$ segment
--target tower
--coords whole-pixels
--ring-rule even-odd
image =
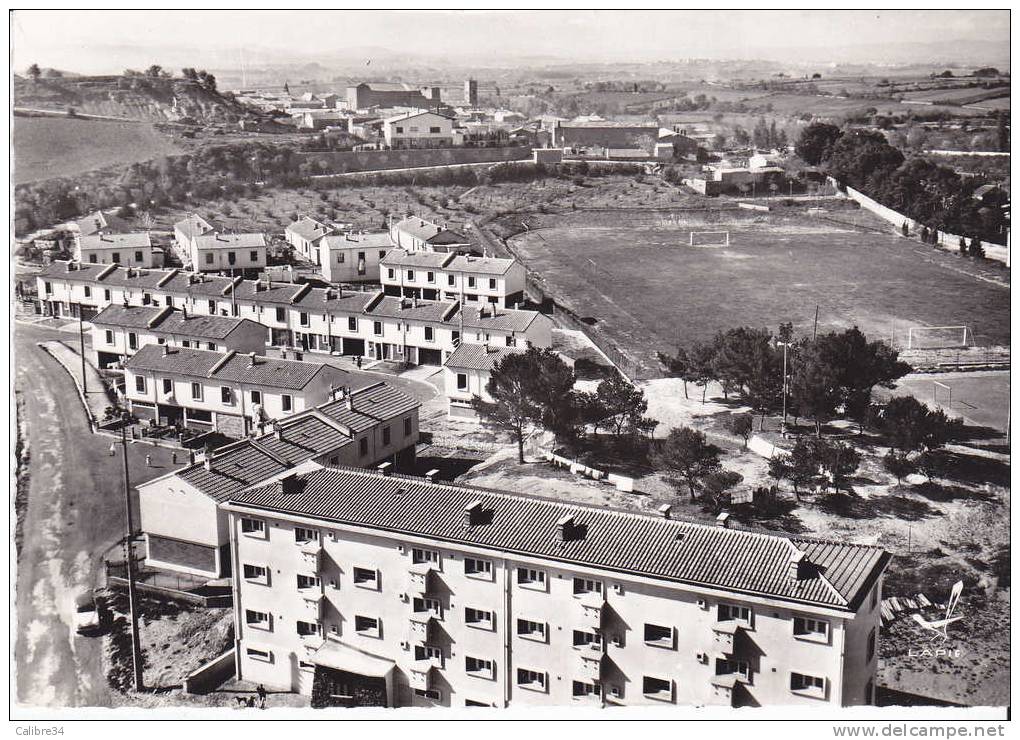
[[[477,80],[469,79],[464,82],[464,101],[466,105],[471,106],[477,105],[478,99],[478,85]]]

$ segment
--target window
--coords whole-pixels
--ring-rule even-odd
[[[545,641],[547,632],[546,624],[542,622],[537,622],[519,618],[517,621],[517,634],[523,637]]]
[[[295,543],[319,542],[320,537],[318,530],[300,527],[295,527],[294,531],[295,535]]]
[[[573,580],[573,593],[576,595],[591,593],[597,593],[601,594],[603,587],[601,582],[585,578],[575,577]]]
[[[349,331],[354,332],[358,331],[358,325],[356,317],[350,316],[352,317],[348,317],[348,327]]]
[[[716,658],[716,675],[740,675],[746,679],[749,678],[750,672],[749,663],[745,660],[739,660]]]
[[[406,271],[407,279],[409,282],[413,282],[415,279],[415,272],[412,270],[408,270]]]
[[[211,351],[215,351],[216,350],[216,346],[214,342],[207,342],[207,349]]]
[[[465,699],[465,707],[490,707],[493,706],[489,703],[468,699]]]
[[[112,330],[105,330],[105,342],[110,345],[114,344],[114,336]]]
[[[867,642],[867,655],[866,660],[870,661],[874,655],[876,644],[876,630],[873,626],[869,634]]]
[[[355,630],[357,634],[372,637],[380,637],[380,621],[376,618],[360,616],[355,616]]]
[[[673,631],[672,627],[658,625],[645,623],[644,628],[644,639],[645,643],[656,646],[673,647]]]
[[[321,625],[316,622],[309,622],[298,620],[296,623],[296,631],[299,636],[316,636],[320,634],[321,630]]]
[[[112,262],[115,263],[120,263],[120,253],[118,252],[113,252],[111,256],[112,258]]]
[[[93,263],[97,263],[97,255],[94,253],[90,254],[89,255],[89,262],[95,264]]]
[[[158,345],[162,345],[166,344],[166,339],[163,337],[158,337],[157,339],[157,343]]]
[[[795,672],[791,672],[790,677],[790,690],[794,692],[800,692],[821,697],[824,697],[825,691],[825,678]]]
[[[423,645],[417,645],[415,648],[415,661],[426,660],[436,660],[441,661],[444,656],[441,648],[437,646]]]
[[[215,300],[208,300],[208,313],[211,315],[215,315],[217,312],[217,305]]]
[[[166,296],[165,300],[167,308],[168,307],[173,307],[174,305],[174,300],[172,296]]]
[[[277,322],[284,323],[286,322],[286,315],[285,308],[281,307],[275,307],[275,317]]]
[[[575,647],[582,647],[586,646],[601,647],[601,634],[579,630],[573,630],[572,643]]]
[[[104,300],[108,302],[112,301],[112,294],[110,289],[104,289]],[[48,288],[46,292],[49,292]],[[47,286],[49,285],[48,283]]]
[[[402,133],[405,131],[404,130],[402,126],[396,126],[395,129],[396,133]]]
[[[262,400],[261,391],[251,390],[251,402],[254,404],[261,404]]]
[[[391,428],[388,426],[382,428],[382,442],[383,446],[388,446],[391,442]]]
[[[232,251],[228,251],[228,262],[231,266],[232,265],[236,264],[236,253]]]
[[[246,653],[249,658],[265,662],[272,662],[273,658],[272,652],[264,650],[248,647],[250,648],[246,648]]]
[[[643,676],[643,694],[647,697],[659,699],[672,699],[672,685],[670,680],[649,676]]]
[[[337,255],[337,263],[340,264],[344,264],[345,262],[345,253],[343,252],[338,252]]]
[[[516,346],[516,339],[512,335],[508,335],[505,339],[506,343],[506,346],[511,347]]]
[[[491,576],[492,572],[492,565],[491,561],[467,557],[464,560],[464,570],[466,575],[478,575]]]
[[[517,668],[517,684],[523,687],[541,690],[544,690],[546,685],[546,675],[545,673],[522,668]]]
[[[135,251],[135,261],[139,263],[143,261],[143,252],[141,251]]]
[[[829,625],[827,621],[810,618],[795,616],[793,622],[793,632],[795,636],[802,637],[807,637],[819,639],[827,639]]]
[[[171,379],[167,378],[163,378],[162,381],[163,394],[167,395],[171,394],[173,390],[173,384]]]
[[[146,393],[146,381],[145,377],[141,376],[135,376],[135,383],[136,391],[143,394]]]
[[[213,253],[209,252],[205,254],[205,262],[208,266],[209,265],[213,264],[214,260],[214,256]]]
[[[406,417],[403,421],[403,428],[405,437],[411,435],[413,430],[412,420],[411,417]]]
[[[395,277],[395,270],[392,268],[388,268],[387,271],[388,279],[393,280]]]
[[[487,629],[494,629],[494,624],[493,613],[489,611],[477,609],[470,607],[465,607],[465,623],[469,625]]]
[[[232,405],[233,401],[233,397],[231,388],[224,385],[221,389],[221,400],[224,405]]]
[[[489,289],[494,291],[497,287],[497,283],[496,279],[490,277],[489,282]]]
[[[426,341],[430,342],[434,342],[434,328],[431,326],[424,326],[424,336]]]
[[[181,344],[183,348],[190,348],[191,345],[190,340],[182,340]]]
[[[193,400],[203,400],[203,389],[201,384],[197,382],[191,382],[191,396]]]
[[[254,263],[258,261],[259,257],[258,256],[258,251],[250,251],[250,262]]]
[[[268,574],[267,568],[263,566],[244,564],[243,567],[243,575],[246,580],[266,582]]]
[[[48,294],[52,294],[52,285],[49,281],[44,283],[45,287],[45,293]]]
[[[442,615],[442,606],[439,600],[433,598],[423,597],[417,597],[413,599],[412,606],[414,613],[421,613],[428,612],[434,615],[440,619]]]
[[[291,411],[293,406],[293,402],[291,394],[281,394],[281,407],[283,411]]]
[[[383,333],[382,322],[376,320],[373,324],[373,331],[374,335],[378,336],[382,336]]]
[[[435,550],[419,548],[412,548],[412,562],[416,564],[421,563],[431,563],[438,564],[440,559],[439,552]]]
[[[309,314],[306,312],[299,312],[299,320],[300,326],[305,327],[309,327]]]
[[[519,585],[530,586],[540,586],[544,588],[546,581],[546,575],[544,571],[529,568],[519,567],[517,570],[517,580]]]
[[[473,276],[469,276],[468,279],[468,288],[472,288],[476,287],[476,278]]]
[[[457,373],[457,390],[466,390],[468,386],[468,381],[466,373]]]
[[[138,344],[137,335],[134,333],[128,333],[128,344],[130,349],[138,349]]]
[[[368,441],[367,437],[362,437],[359,441],[359,456],[363,457],[368,454]]]
[[[386,250],[378,250],[378,256],[379,260],[385,259],[386,254]],[[359,259],[364,260],[364,251],[359,254]]]
[[[465,657],[465,669],[468,674],[488,678],[494,677],[494,668],[493,661],[486,659],[482,659],[469,656]]]
[[[433,127],[429,127],[429,133],[432,134],[437,134],[441,133],[441,128],[437,126],[431,126]]]
[[[426,275],[427,282],[430,283],[434,283],[435,281],[435,273],[431,271],[428,271]]]
[[[92,293],[91,292],[91,287],[87,285],[83,286],[84,292],[84,296],[87,298],[91,297]]]
[[[377,585],[377,571],[373,569],[369,569],[360,567],[353,567],[353,579],[355,584],[361,584],[374,587]]]
[[[244,534],[252,534],[265,535],[265,523],[263,520],[244,517],[241,520],[241,532]]]
[[[313,576],[302,574],[297,574],[296,579],[297,587],[299,590],[308,589],[315,589],[321,587],[321,581],[317,576]]]
[[[268,628],[270,620],[267,613],[249,609],[246,609],[245,614],[246,624],[255,627]]]
[[[600,695],[600,689],[598,683],[588,683],[576,680],[572,682],[572,695],[575,697],[596,696]]]
[[[739,606],[727,604],[719,604],[718,609],[718,621],[728,621],[733,620],[743,622],[749,626],[751,622],[752,614],[749,607]]]
[[[449,286],[454,286],[455,284],[455,275],[451,274],[449,274],[447,279],[448,285]]]

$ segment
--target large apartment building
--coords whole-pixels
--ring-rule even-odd
[[[889,557],[882,549],[671,520],[667,505],[658,517],[354,469],[309,466],[259,487],[238,489],[223,507],[229,512],[238,677],[313,696],[313,703],[390,706],[642,705],[841,706],[872,703],[880,613],[880,580]]]
[[[228,514],[220,507],[233,495],[252,486],[287,475],[310,461],[326,465],[374,466],[385,462],[400,469],[413,465],[419,435],[418,402],[383,383],[379,382],[343,390],[336,399],[266,426],[263,432],[207,454],[205,459],[137,486],[141,528],[146,540],[146,565],[211,578],[230,576]]]
[[[409,251],[394,248],[382,259],[380,280],[387,295],[421,298],[428,300],[460,300],[466,303],[485,302],[511,309],[524,300],[525,281],[526,277],[524,266],[515,260],[506,258],[480,257],[452,253]]]

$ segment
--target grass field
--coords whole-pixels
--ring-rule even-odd
[[[820,331],[858,326],[873,338],[889,337],[909,325],[939,326],[972,323],[972,330],[994,344],[1010,344],[1009,286],[982,278],[953,255],[937,255],[897,236],[857,230],[850,223],[851,217],[861,221],[867,216],[858,212],[828,214],[841,222],[797,211],[756,216],[713,212],[696,212],[674,216],[618,212],[538,216],[531,231],[510,238],[511,247],[544,279],[548,295],[596,325],[647,372],[658,372],[655,352],[710,337],[721,328],[744,325],[776,327],[780,322],[792,321],[798,334],[811,332],[817,304]],[[730,230],[730,247],[689,247],[689,231]]]
[[[1008,371],[986,371],[982,372],[962,372],[931,374],[914,374],[901,379],[891,395],[911,395],[930,405],[941,407],[948,414],[964,418],[969,424],[1005,432],[1009,419],[1010,376]],[[944,386],[949,386],[953,394],[950,406],[949,391]],[[936,380],[942,386],[935,386]]]
[[[13,121],[14,178],[15,185],[57,177],[71,176],[91,170],[118,164],[126,165],[181,151],[170,139],[154,130],[150,124],[130,122],[59,118],[14,116]]]

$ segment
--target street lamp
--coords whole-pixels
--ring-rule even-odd
[[[132,517],[127,447],[127,432],[128,420],[126,412],[122,418],[121,439],[123,466],[123,484],[125,501],[126,527],[125,549],[132,648],[132,657],[134,688],[137,693],[143,689],[143,659],[141,654],[138,621],[136,608],[137,600],[135,585],[135,579],[132,541],[133,535]]]
[[[783,417],[781,427],[781,435],[785,438],[787,431],[787,418],[788,414],[787,409],[788,383],[787,358],[787,354],[790,341],[782,342],[777,341],[777,344],[783,347],[783,381],[782,385],[783,391]]]

